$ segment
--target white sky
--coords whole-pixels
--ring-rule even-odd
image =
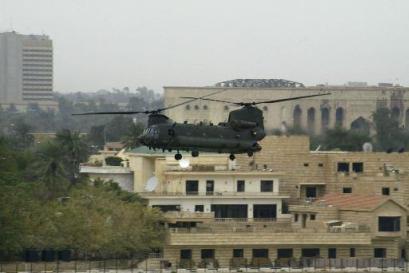
[[[93,91],[97,89],[128,86],[132,88],[143,85],[161,92],[164,85],[212,85],[216,82],[238,78],[283,78],[313,85],[319,83],[342,84],[348,81],[366,81],[372,84],[380,82],[393,82],[409,86],[409,0],[285,0],[281,1],[271,0],[242,1],[238,0],[116,0],[0,0],[0,31],[16,30],[21,33],[47,34],[54,40],[55,74],[55,90],[60,91]]]

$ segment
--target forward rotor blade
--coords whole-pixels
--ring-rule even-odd
[[[153,110],[137,111],[115,111],[109,112],[111,111],[97,112],[76,113],[72,114],[73,115],[105,115],[107,114],[118,115],[125,114],[123,115],[134,114],[145,114],[158,113],[168,109],[171,109],[191,102],[200,99],[205,98],[209,96],[227,91],[228,90],[219,90],[221,91],[214,92],[197,98],[191,99],[187,101],[166,107]]]
[[[177,107],[191,102],[200,99],[209,100],[211,99],[205,99],[208,97],[217,94],[227,91],[228,90],[221,90],[199,97],[185,97],[187,98],[191,99],[190,100],[180,103],[173,105],[160,109],[162,111]]]
[[[306,98],[322,96],[329,95],[332,93],[325,93],[323,94],[317,94],[302,96],[287,98],[274,100],[262,101],[250,103],[248,104],[254,105],[266,103],[276,103],[281,102],[294,100]]]
[[[77,113],[71,114],[74,115],[97,115],[114,114],[143,114],[141,113],[147,114],[150,112],[148,111],[117,111],[109,112],[111,111],[107,111],[105,112],[93,112]]]
[[[232,102],[223,100],[214,99],[204,98],[196,97],[192,97],[186,96],[188,97],[181,97],[179,98],[188,99],[197,99],[209,101],[219,102],[233,104],[237,105],[241,105],[241,103]]]

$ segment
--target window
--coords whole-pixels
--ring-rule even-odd
[[[214,249],[202,249],[201,252],[201,258],[204,259],[213,259],[215,257],[215,253]]]
[[[293,256],[293,249],[277,249],[277,257],[278,259],[283,258],[292,258]]]
[[[352,168],[353,172],[358,173],[362,173],[363,171],[363,162],[353,162],[352,164]]]
[[[381,232],[396,232],[400,231],[400,217],[388,217],[384,216],[382,217],[378,217],[378,231]]]
[[[352,257],[356,257],[356,252],[355,248],[350,248],[349,251],[349,256]]]
[[[298,214],[294,214],[294,222],[298,222],[298,217],[299,215]]]
[[[374,258],[386,258],[386,249],[384,248],[375,248],[374,251]]]
[[[242,258],[244,257],[244,253],[243,249],[233,249],[233,258]]]
[[[199,106],[197,105],[195,105],[194,108],[195,110],[199,110]]]
[[[316,215],[315,214],[311,214],[310,216],[310,220],[315,220],[316,219]]]
[[[254,249],[252,250],[253,258],[268,258],[268,249]]]
[[[195,205],[195,212],[204,212],[204,205]]]
[[[318,248],[303,248],[302,251],[302,257],[310,258],[315,257],[319,257],[320,255],[320,249]]]
[[[186,194],[189,195],[198,195],[198,186],[199,182],[196,180],[186,180]]]
[[[304,165],[303,163],[304,167],[308,167],[309,165],[309,163],[304,163]]]
[[[389,196],[390,194],[390,188],[388,187],[383,187],[382,190],[382,195]]]
[[[214,181],[212,180],[207,180],[206,183],[206,194],[209,195],[213,195],[214,189]]]
[[[153,208],[159,208],[162,212],[175,211],[180,211],[180,205],[152,205]]]
[[[349,171],[349,163],[347,162],[338,162],[337,167],[337,171],[340,172],[344,172],[348,173]]]
[[[323,163],[318,163],[319,168],[320,167],[323,167]]]
[[[273,181],[269,180],[262,180],[260,184],[261,185],[260,190],[262,192],[273,192]]]
[[[185,108],[186,110],[190,110],[191,109],[190,105],[186,105]]]
[[[317,196],[317,188],[315,187],[306,187],[306,198],[316,198]]]
[[[208,106],[206,105],[204,105],[203,108],[204,110],[208,110]]]
[[[343,193],[352,193],[352,188],[350,187],[343,187]]]
[[[245,180],[238,180],[237,183],[237,192],[245,192]]]
[[[328,258],[331,259],[335,259],[337,255],[336,254],[336,248],[329,248],[328,251]]]
[[[192,257],[192,250],[190,249],[181,249],[180,252],[180,259],[191,259]]]

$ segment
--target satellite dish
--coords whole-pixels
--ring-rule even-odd
[[[179,164],[181,168],[188,168],[190,165],[190,161],[187,159],[183,159],[179,161]]]
[[[365,152],[372,152],[373,150],[373,145],[371,143],[367,142],[365,142],[362,147],[362,150]]]
[[[151,192],[154,191],[158,184],[158,179],[154,176],[150,178],[149,178],[146,183],[145,188],[145,189],[147,192]]]

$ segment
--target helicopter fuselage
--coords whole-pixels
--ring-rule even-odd
[[[178,123],[163,119],[167,116],[162,115],[161,122],[156,124],[151,124],[144,131],[140,138],[142,144],[154,149],[171,150],[181,151],[226,153],[235,154],[246,153],[250,154],[261,150],[261,146],[257,143],[266,136],[262,127],[256,126],[256,124],[247,123],[239,124],[235,126],[230,123],[221,123],[218,125],[200,123],[198,124]]]

